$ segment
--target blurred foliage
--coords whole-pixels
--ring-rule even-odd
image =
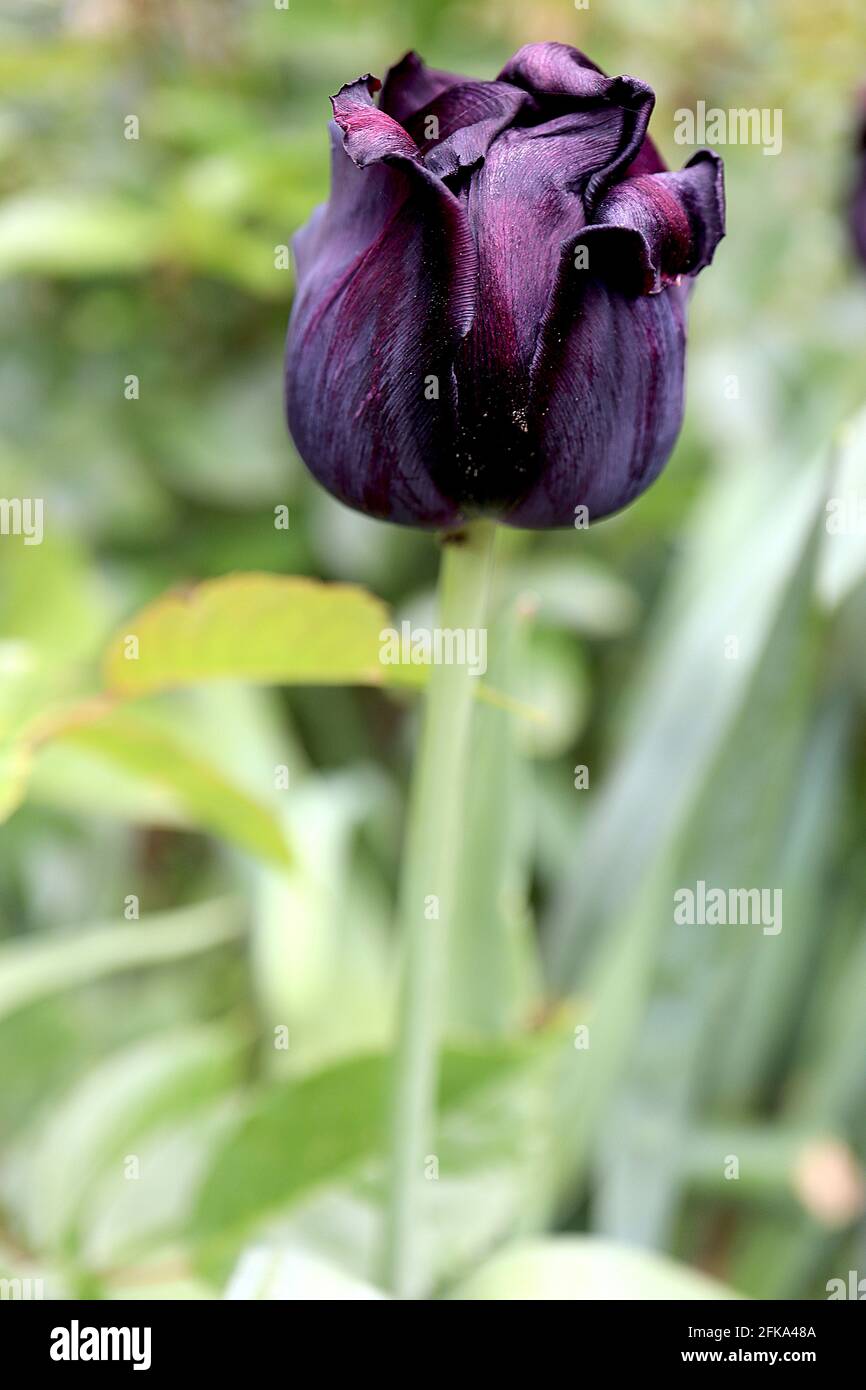
[[[858,0],[621,1],[577,12],[566,0],[290,0],[7,0],[0,17],[0,493],[45,498],[45,543],[0,540],[0,1081],[0,1273],[42,1276],[48,1293],[87,1297],[376,1297],[382,1188],[382,1100],[397,955],[390,921],[416,709],[412,691],[376,689],[368,655],[388,608],[399,619],[428,612],[437,556],[429,538],[372,523],[337,506],[306,477],[281,424],[281,353],[293,279],[283,248],[327,190],[327,96],[362,70],[380,73],[409,46],[436,65],[490,77],[523,41],[574,41],[608,69],[646,77],[659,94],[652,132],[676,165],[673,111],[686,105],[781,108],[785,146],[777,159],[752,146],[725,148],[730,233],[693,296],[687,424],[671,465],[639,504],[588,533],[504,536],[486,695],[478,704],[459,920],[451,944],[448,1038],[428,1231],[435,1290],[455,1297],[715,1296],[719,1281],[745,1295],[825,1297],[825,1282],[866,1260],[866,943],[863,936],[866,541],[825,527],[827,497],[866,492],[866,277],[851,262],[844,219],[855,91],[866,75],[866,17]],[[672,890],[695,883],[783,888],[784,930],[673,926]],[[148,638],[140,664],[123,661],[129,634]]]

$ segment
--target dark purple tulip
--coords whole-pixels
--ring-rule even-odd
[[[866,88],[860,97],[857,133],[857,170],[851,206],[851,229],[855,249],[861,261],[866,265]]]
[[[298,284],[287,344],[286,379],[288,423],[300,454],[319,481],[343,502],[374,517],[434,529],[486,514],[521,528],[572,526],[579,505],[595,520],[624,506],[650,485],[668,459],[682,423],[687,281],[709,263],[725,228],[722,168],[717,155],[702,150],[679,172],[668,172],[646,132],[655,94],[632,77],[607,78],[580,52],[561,43],[524,46],[491,83],[427,68],[413,52],[388,72],[377,107],[372,98],[381,85],[369,76],[345,86],[333,100],[331,197],[295,238]]]

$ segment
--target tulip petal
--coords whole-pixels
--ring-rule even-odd
[[[495,139],[517,120],[523,108],[531,104],[531,96],[509,84],[497,82],[464,82],[445,91],[409,124],[411,132],[420,145],[426,166],[442,178],[452,177],[461,169],[472,169],[484,159]],[[431,116],[436,119],[438,130],[438,138],[426,139],[424,127]]]
[[[625,171],[625,178],[636,177],[640,175],[667,172],[667,166],[651,137],[646,135],[635,158]]]
[[[586,281],[582,290],[575,289],[574,270],[564,256],[562,275],[542,330],[532,384],[529,426],[538,439],[538,481],[503,519],[512,527],[541,528],[575,525],[575,508],[586,507],[591,522],[620,509],[645,489],[661,471],[676,441],[682,420],[685,341],[685,294],[674,286],[653,297],[626,298],[599,280]]]
[[[380,108],[406,128],[413,117],[426,109],[448,88],[466,82],[466,77],[428,67],[415,51],[408,51],[397,64],[390,68],[386,74],[380,97]]]
[[[612,188],[595,211],[593,223],[580,238],[588,248],[590,274],[600,274],[630,293],[655,293],[684,275],[694,275],[711,263],[716,248],[724,233],[724,194],[722,162],[714,152],[699,151],[680,172],[646,174],[624,180]],[[627,238],[608,238],[607,233],[613,228],[636,233],[629,255]],[[602,258],[595,264],[595,250]]]
[[[344,85],[332,100],[335,120],[344,133],[344,146],[351,159],[361,167],[388,158],[415,158],[418,154],[417,146],[405,129],[393,118],[375,106],[372,97],[381,85],[377,79],[368,74],[352,83]]]
[[[676,283],[680,276],[693,275],[710,262],[724,230],[724,198],[721,161],[710,151],[701,151],[678,173],[642,175],[617,184],[596,210],[597,221],[563,244],[555,285],[543,316],[532,366],[528,426],[538,439],[538,482],[508,515],[507,524],[529,528],[573,524],[575,506],[583,505],[596,520],[626,505],[655,479],[674,446],[682,418],[686,291]],[[589,253],[588,268],[579,268],[575,252],[584,245]]]
[[[473,334],[490,346],[490,370],[500,367],[508,374],[524,372],[527,379],[540,321],[558,271],[563,242],[587,225],[581,192],[587,180],[617,145],[618,129],[604,108],[566,114],[540,126],[510,129],[494,142],[482,167],[474,175],[468,196],[468,213],[479,256],[479,296]]]
[[[585,111],[563,119],[585,126],[587,141],[550,131],[547,139],[535,138],[536,128],[511,128],[495,140],[471,181],[466,198],[468,217],[477,248],[478,274],[475,315],[470,331],[460,347],[456,363],[461,434],[445,487],[479,509],[494,508],[524,492],[534,476],[533,441],[527,431],[530,370],[538,329],[558,269],[563,241],[584,226],[583,204],[575,191],[593,164],[594,133],[604,122],[603,114]]]
[[[523,45],[509,60],[499,75],[499,79],[527,89],[541,97],[558,96],[596,100],[604,93],[605,87],[599,84],[599,78],[605,79],[602,70],[581,51],[569,45],[558,42],[541,42]]]
[[[557,113],[565,106],[569,109],[592,107],[607,109],[614,114],[619,126],[619,140],[616,148],[588,183],[585,200],[590,208],[617,173],[625,170],[641,153],[656,96],[647,84],[629,76],[608,77],[580,51],[568,45],[552,42],[525,45],[509,61],[499,75],[499,80],[508,82],[532,93],[543,109],[547,107]]]
[[[435,482],[437,460],[451,455],[455,429],[453,364],[458,344],[472,323],[476,256],[464,209],[454,195],[408,151],[409,138],[390,117],[371,106],[369,84],[352,84],[334,101],[343,136],[332,126],[332,197],[296,239],[298,285],[286,351],[286,403],[289,426],[303,460],[324,486],[349,505],[382,519],[419,526],[441,527],[460,521],[459,510]]]
[[[456,365],[462,434],[448,487],[478,507],[496,506],[521,494],[532,482],[537,468],[536,442],[528,423],[532,367],[541,322],[559,272],[563,246],[586,226],[582,192],[597,170],[613,158],[621,147],[621,125],[610,107],[601,105],[556,116],[539,125],[510,128],[493,142],[481,167],[474,172],[466,199],[469,219],[478,250],[478,292],[473,327],[460,349]],[[638,255],[630,245],[628,260],[635,264]]]

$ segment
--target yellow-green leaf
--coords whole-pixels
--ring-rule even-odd
[[[202,757],[185,746],[181,740],[158,725],[130,711],[121,709],[110,712],[93,722],[74,725],[60,734],[55,743],[71,745],[169,791],[177,800],[179,809],[195,824],[267,860],[288,866],[290,855],[279,817],[271,808],[247,794]]]
[[[231,679],[274,684],[381,684],[384,672],[379,660],[380,633],[390,620],[385,604],[358,587],[264,573],[245,573],[206,581],[183,592],[167,593],[133,616],[112,642],[104,664],[108,689],[121,695],[140,695],[216,679]]]

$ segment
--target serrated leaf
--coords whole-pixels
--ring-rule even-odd
[[[278,684],[381,684],[384,672],[379,660],[380,633],[389,621],[386,605],[359,587],[263,573],[246,573],[216,579],[159,598],[130,619],[109,648],[104,666],[108,689],[120,695],[142,695],[208,680],[229,679]]]
[[[161,596],[127,621],[110,646],[103,664],[107,687],[115,695],[135,697],[213,680],[231,679],[263,684],[356,685],[386,685],[409,691],[423,688],[430,672],[426,664],[383,664],[380,658],[381,634],[393,621],[384,602],[357,586],[252,571],[229,575]],[[545,715],[478,682],[477,693],[487,703],[542,723]]]

